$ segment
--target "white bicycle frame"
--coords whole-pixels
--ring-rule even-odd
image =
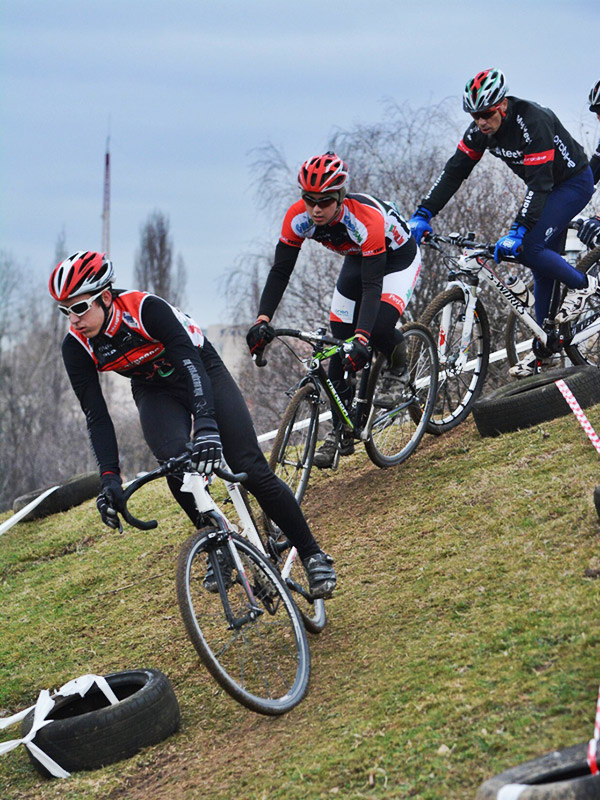
[[[519,315],[528,328],[546,345],[548,336],[530,313],[528,308],[509,289],[482,258],[484,251],[471,251],[465,250],[456,262],[453,271],[468,273],[486,281],[515,313]],[[468,361],[467,356],[472,336],[477,300],[481,290],[480,284],[471,284],[459,279],[449,281],[446,288],[457,286],[462,290],[465,298],[466,308],[462,331],[459,355],[454,366],[461,371],[469,371],[475,368],[476,360]],[[438,350],[441,364],[445,361],[447,342],[447,334],[451,325],[451,305],[445,305],[442,312]],[[576,340],[581,341],[583,332],[572,339],[574,344]],[[445,371],[440,370],[440,379],[445,378]],[[590,327],[600,327],[599,322]],[[531,346],[529,341],[524,348]]]
[[[200,513],[214,512],[222,521],[225,530],[238,533],[248,539],[263,555],[267,556],[266,552],[247,507],[241,494],[239,483],[223,480],[240,520],[242,527],[241,532],[238,526],[231,523],[223,512],[218,506],[208,490],[209,480],[203,475],[197,472],[187,472],[183,473],[183,483],[181,491],[192,493],[197,508]],[[298,554],[296,548],[292,545],[280,573],[285,583],[289,577],[293,566]],[[242,565],[237,563],[238,555],[236,550],[235,554],[236,566],[240,569]],[[223,461],[221,465],[224,470],[230,471],[228,466]]]

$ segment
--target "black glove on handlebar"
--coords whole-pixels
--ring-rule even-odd
[[[123,513],[126,507],[121,479],[116,473],[108,473],[101,476],[102,490],[97,498],[96,505],[104,524],[113,529],[122,529],[120,521],[118,516],[118,512]]]
[[[370,350],[367,344],[367,340],[357,336],[350,342],[345,344],[343,350],[344,354],[343,365],[345,369],[351,372],[355,372],[361,369],[368,361],[370,357]]]
[[[251,354],[254,355],[256,351],[262,350],[275,338],[274,329],[268,322],[261,320],[254,323],[249,329],[246,336],[246,340]]]
[[[190,461],[193,467],[199,472],[208,475],[215,469],[219,467],[222,457],[222,444],[218,431],[201,431],[196,433],[192,442],[188,446],[191,451]]]

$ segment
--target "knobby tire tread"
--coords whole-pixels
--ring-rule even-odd
[[[473,408],[474,419],[481,436],[492,436],[527,428],[569,414],[570,408],[558,388],[553,384],[561,378],[572,391],[581,407],[585,408],[600,402],[600,371],[593,367],[586,365],[552,370],[506,384],[478,401]]]
[[[481,331],[482,345],[481,361],[477,381],[469,399],[459,413],[458,413],[445,423],[435,421],[436,413],[434,409],[426,431],[435,435],[439,435],[457,426],[469,415],[482,390],[487,374],[491,345],[490,327],[487,312],[479,298],[476,305],[476,314]],[[454,286],[442,292],[433,298],[420,317],[419,322],[429,327],[434,319],[448,303],[461,303],[466,307],[463,290],[458,286]],[[443,391],[444,385],[440,382],[438,386],[438,397]]]
[[[232,534],[236,548],[250,559],[260,564],[263,570],[270,575],[272,581],[277,586],[281,597],[286,596],[287,604],[297,637],[299,669],[298,676],[292,692],[288,692],[286,696],[274,701],[262,698],[247,691],[232,678],[219,663],[201,634],[201,620],[196,624],[195,615],[188,602],[187,585],[188,563],[198,557],[205,558],[206,552],[203,545],[212,529],[205,528],[195,532],[184,542],[179,555],[177,571],[177,593],[181,614],[189,637],[204,665],[220,686],[232,697],[250,710],[267,715],[279,715],[285,713],[298,704],[307,692],[310,673],[310,656],[304,624],[298,610],[277,569],[267,557],[262,555],[250,542],[237,534]]]
[[[315,388],[310,382],[298,388],[290,400],[285,410],[273,444],[269,461],[269,466],[277,475],[278,460],[281,454],[281,450],[284,445],[289,425],[294,421],[297,410],[300,404],[316,392]],[[306,491],[312,468],[318,435],[319,420],[318,422],[319,408],[318,403],[313,403],[311,410],[311,416],[313,420],[309,426],[308,432],[310,436],[306,457],[309,467],[302,476],[295,491],[296,498],[300,504]]]

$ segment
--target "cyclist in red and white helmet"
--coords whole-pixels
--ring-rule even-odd
[[[337,154],[330,152],[307,159],[300,169],[297,180],[302,196],[286,212],[273,263],[260,299],[257,320],[248,331],[247,342],[251,353],[260,352],[273,337],[270,323],[288,284],[304,241],[312,239],[344,257],[331,302],[330,324],[333,335],[341,339],[352,339],[351,348],[343,362],[339,355],[329,360],[329,376],[340,397],[347,403],[351,398],[351,389],[343,378],[345,369],[353,372],[361,368],[369,358],[371,345],[387,356],[390,368],[390,391],[404,364],[404,349],[402,335],[395,326],[412,295],[421,267],[420,251],[395,203],[381,200],[365,193],[347,193],[348,166]],[[321,468],[332,467],[337,452],[347,456],[355,450],[352,439],[344,440],[340,421],[334,413],[334,428],[315,456],[314,464]]]
[[[588,246],[600,246],[600,216],[594,216],[585,221],[578,232],[578,236],[582,242]],[[591,88],[588,99],[590,112],[595,113],[600,122],[600,79]],[[600,139],[595,152],[590,159],[590,165],[592,169],[595,183],[600,180]]]
[[[113,289],[114,270],[111,261],[102,253],[79,251],[57,265],[50,278],[50,292],[70,326],[62,346],[63,359],[73,388],[85,415],[92,449],[99,465],[102,489],[96,503],[104,523],[113,528],[119,527],[118,512],[123,510],[123,492],[116,435],[98,377],[100,372],[115,371],[130,379],[144,437],[157,460],[163,462],[188,450],[194,466],[206,475],[219,466],[223,454],[231,470],[249,475],[243,485],[255,496],[267,516],[272,519],[297,548],[307,575],[311,592],[316,597],[330,596],[337,581],[331,558],[320,549],[290,488],[271,471],[258,443],[250,415],[239,388],[201,329],[191,318],[156,295],[141,291]],[[168,476],[167,481],[173,495],[197,528],[200,523],[192,496],[182,490],[180,476]],[[218,591],[213,573],[209,569],[203,585],[210,591]]]
[[[527,191],[510,231],[497,240],[494,256],[498,262],[504,256],[512,256],[532,270],[534,277],[535,313],[540,325],[547,316],[554,282],[557,278],[569,288],[556,319],[562,321],[573,319],[598,288],[598,280],[576,270],[561,256],[568,224],[588,203],[594,190],[594,181],[587,157],[581,145],[572,137],[552,111],[533,102],[509,95],[505,76],[500,69],[492,68],[480,72],[466,83],[463,98],[463,108],[473,118],[454,154],[447,162],[441,174],[408,221],[418,242],[432,230],[431,219],[445,206],[487,151],[501,160],[526,183]],[[522,377],[535,373],[552,354],[535,339],[532,352],[509,371],[514,377]]]

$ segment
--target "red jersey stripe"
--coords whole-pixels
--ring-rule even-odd
[[[543,163],[553,161],[555,153],[554,148],[543,152],[530,154],[524,156],[523,165],[529,166]]]
[[[477,151],[470,148],[465,144],[464,140],[461,140],[457,147],[463,152],[470,158],[475,161],[477,161],[481,159],[484,153],[483,151]]]

